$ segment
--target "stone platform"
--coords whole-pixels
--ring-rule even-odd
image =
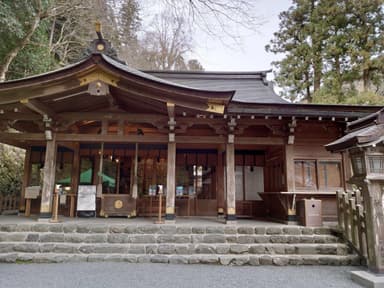
[[[329,227],[312,228],[297,226],[289,226],[266,222],[246,220],[238,221],[236,225],[224,225],[219,220],[209,219],[188,219],[180,220],[175,224],[166,224],[158,225],[152,224],[152,219],[75,219],[56,224],[46,223],[39,223],[28,218],[20,217],[9,217],[8,221],[0,216],[0,262],[16,263],[21,262],[32,262],[37,263],[48,262],[109,261],[143,262],[164,263],[242,265],[360,265],[360,258],[352,253],[351,249],[336,236],[333,229]]]

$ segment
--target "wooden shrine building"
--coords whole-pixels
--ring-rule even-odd
[[[241,217],[268,217],[287,222],[295,213],[295,202],[304,196],[323,199],[323,220],[331,220],[336,218],[335,190],[344,189],[345,179],[349,178],[343,156],[327,152],[324,145],[342,136],[347,122],[378,111],[381,107],[330,105],[294,104],[286,102],[274,93],[266,78],[266,72],[202,72],[138,71],[119,61],[108,41],[100,37],[93,41],[86,57],[79,62],[55,71],[32,77],[0,83],[0,142],[23,148],[26,152],[20,210],[25,211],[25,205],[32,203],[31,211],[42,218],[51,217],[53,192],[59,183],[63,190],[60,199],[60,214],[74,216],[80,188],[84,186],[96,188],[96,214],[103,216],[121,215],[132,216],[148,216],[156,213],[159,190],[164,192],[164,212],[166,220],[175,220],[179,216],[209,216],[224,215],[228,221]],[[35,197],[31,196],[34,187],[38,187]]]

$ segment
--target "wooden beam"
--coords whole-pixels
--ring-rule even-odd
[[[248,144],[265,145],[284,145],[284,139],[281,137],[236,137],[235,140],[235,144],[240,144],[244,145]]]
[[[50,81],[50,83],[45,83],[42,81],[33,84],[25,84],[21,87],[12,88],[1,91],[0,104],[8,104],[18,102],[24,99],[27,91],[29,100],[37,98],[53,96],[59,94],[63,92],[70,94],[72,90],[78,90],[79,86],[79,80],[75,78],[68,78],[55,81]]]
[[[45,115],[53,119],[56,117],[56,112],[54,111],[49,107],[38,100],[34,99],[23,99],[19,102],[29,108],[31,110],[43,116]]]
[[[147,114],[137,113],[103,112],[67,112],[59,114],[60,118],[64,120],[71,121],[97,121],[108,120],[115,121],[122,120],[126,121],[130,123],[151,123],[161,121],[168,122],[168,117],[165,115],[161,115]]]
[[[0,132],[0,142],[5,143],[5,141],[45,141],[45,135],[42,133],[18,133],[4,132]]]
[[[112,135],[90,134],[74,134],[56,133],[56,140],[59,142],[71,142],[75,141],[82,142],[105,142],[109,143],[113,142],[130,143],[168,143],[168,135]],[[44,133],[16,133],[0,132],[0,142],[6,143],[14,141],[46,141]]]
[[[105,142],[109,143],[113,142],[130,143],[168,143],[168,135],[112,135],[90,134],[73,134],[57,133],[56,137],[57,141],[68,142],[76,141],[83,142]],[[225,136],[176,136],[176,142],[179,143],[212,144],[225,144],[227,139]],[[248,145],[246,144],[263,145],[284,145],[284,139],[275,137],[235,137],[235,144]],[[43,133],[14,133],[0,132],[0,142],[11,141],[45,141],[45,137]]]
[[[8,111],[3,114],[0,114],[0,121],[4,120],[7,121],[19,120],[20,121],[37,121],[42,119],[42,117],[40,115],[23,113],[17,112],[10,112]]]
[[[100,142],[111,143],[115,142],[124,143],[168,143],[168,135],[112,135],[90,134],[69,134],[57,133],[57,140],[66,142],[67,141],[90,142]]]
[[[178,143],[186,143],[205,144],[211,144],[209,143],[216,144],[222,144],[226,143],[227,138],[224,136],[177,136],[176,134],[176,140],[174,140]]]

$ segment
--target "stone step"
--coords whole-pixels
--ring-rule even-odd
[[[121,254],[117,253],[105,254],[76,254],[54,253],[0,253],[0,263],[49,263],[72,262],[99,262],[103,261],[118,262],[144,263],[148,262],[155,263],[186,264],[205,264],[238,265],[238,266],[245,265],[259,266],[260,265],[275,265],[279,266],[294,265],[360,265],[360,258],[356,255],[270,255],[266,254],[254,255],[222,254],[203,254],[183,255],[133,254]]]
[[[2,242],[0,245],[0,253],[22,252],[27,253],[56,253],[79,254],[90,254],[94,253],[99,254],[117,253],[122,254],[243,254],[294,255],[347,255],[352,252],[346,244],[270,244],[196,244],[132,244],[90,243],[52,243],[30,242]]]
[[[115,233],[138,234],[225,234],[229,235],[236,234],[253,235],[251,234],[262,235],[330,235],[334,234],[333,228],[325,227],[314,227],[316,228],[297,226],[233,226],[229,225],[195,226],[175,225],[177,224],[165,225],[153,225],[111,224],[107,223],[103,224],[86,223],[88,224],[76,223],[61,223],[57,224],[45,223],[32,223],[28,224],[0,224],[0,232],[32,232],[79,233]]]
[[[246,235],[240,234],[141,234],[119,233],[112,233],[108,232],[102,233],[79,233],[49,232],[0,232],[0,242],[41,242],[45,243],[56,242],[83,243],[172,243],[236,243],[241,244],[264,243],[285,243],[289,244],[296,243],[339,243],[339,238],[335,236],[326,234],[298,235],[262,235],[250,234]]]

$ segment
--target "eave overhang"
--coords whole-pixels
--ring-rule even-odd
[[[369,106],[347,105],[338,105],[316,104],[306,104],[284,103],[247,103],[231,101],[227,110],[229,114],[251,115],[260,116],[303,117],[317,117],[330,118],[334,117],[339,118],[346,118],[350,120],[359,119],[357,118],[365,117],[370,114],[378,111],[383,107],[379,106]]]
[[[326,150],[333,152],[338,152],[347,150],[354,147],[361,147],[374,146],[384,141],[384,134],[383,111],[379,111],[379,112],[369,115],[368,116],[350,123],[348,125],[347,134],[340,138],[326,145],[325,146]]]
[[[151,100],[167,103],[172,103],[178,106],[205,112],[223,114],[235,91],[208,91],[175,84],[131,68],[116,61],[109,57],[102,54],[92,54],[87,58],[77,63],[55,71],[27,78],[0,83],[0,106],[3,105],[19,103],[27,103],[34,99],[42,100],[47,99],[54,99],[71,95],[80,95],[87,92],[88,84],[94,81],[101,81],[119,91],[123,95],[135,92],[138,97],[147,98]]]

